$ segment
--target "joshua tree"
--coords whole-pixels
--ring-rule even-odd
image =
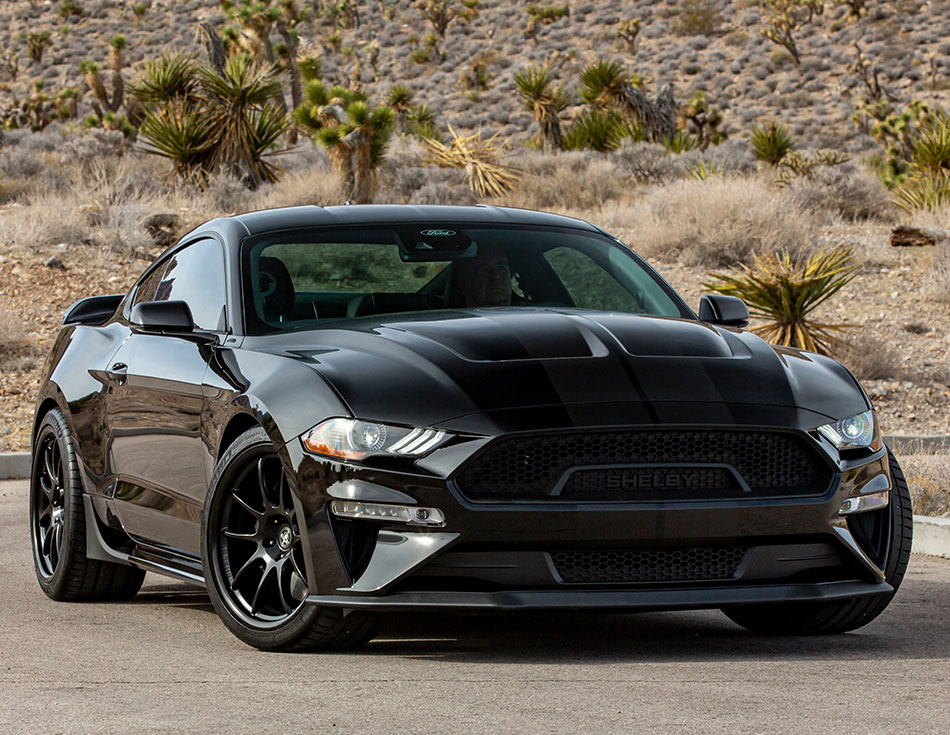
[[[478,15],[477,0],[434,0],[417,0],[414,4],[422,17],[430,23],[434,31],[440,38],[444,38],[447,29],[451,22],[458,18],[470,20]]]
[[[376,182],[375,170],[382,162],[395,125],[396,115],[392,108],[382,105],[371,108],[364,93],[337,86],[328,88],[320,78],[306,77],[304,90],[305,102],[294,111],[294,120],[303,130],[328,152],[333,166],[339,175],[346,198],[355,203],[371,202]]]
[[[533,65],[517,72],[515,79],[521,97],[525,105],[532,113],[533,118],[538,126],[536,142],[540,149],[546,145],[555,151],[563,148],[563,136],[559,116],[569,105],[569,98],[562,85],[554,86],[554,77],[547,65]]]
[[[122,74],[122,69],[124,62],[123,52],[127,45],[126,36],[117,33],[109,42],[108,62],[112,72],[112,96],[108,95],[97,62],[86,60],[80,63],[80,70],[83,75],[88,86],[92,91],[100,107],[96,112],[101,119],[107,112],[118,113],[124,101],[124,94],[125,86]]]
[[[50,31],[43,31],[41,32],[32,32],[27,34],[26,39],[30,58],[37,64],[41,63],[43,54],[46,48],[52,44],[51,35]]]
[[[582,70],[582,97],[586,103],[606,108],[615,108],[639,125],[651,140],[662,143],[670,141],[676,133],[675,104],[671,85],[664,86],[654,103],[638,88],[639,80],[635,77],[628,77],[619,63],[601,59]]]

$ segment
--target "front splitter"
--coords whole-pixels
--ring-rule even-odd
[[[312,595],[307,598],[307,604],[322,606],[385,611],[442,610],[470,611],[507,610],[654,610],[705,609],[736,605],[772,603],[833,601],[894,592],[893,587],[885,582],[873,583],[854,581],[824,583],[727,587],[697,587],[686,589],[610,590],[523,590],[484,592],[405,592],[376,596],[352,595]]]

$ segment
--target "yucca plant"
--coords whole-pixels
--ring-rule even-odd
[[[387,105],[370,106],[364,93],[339,86],[327,87],[321,79],[308,78],[304,89],[305,102],[294,111],[294,120],[299,127],[327,151],[333,165],[340,177],[345,197],[355,203],[371,202],[376,183],[375,171],[384,159],[396,122],[396,112]]]
[[[287,129],[287,119],[272,100],[280,87],[275,68],[254,63],[247,55],[241,54],[228,60],[220,73],[211,67],[198,64],[188,57],[167,57],[146,66],[146,76],[132,87],[133,93],[145,106],[148,112],[140,133],[146,144],[144,151],[171,159],[179,176],[202,185],[216,172],[225,172],[240,179],[250,188],[277,180],[280,169],[265,158],[276,148],[279,137]]]
[[[44,51],[52,44],[51,31],[42,31],[40,32],[32,32],[27,34],[26,38],[29,56],[37,64],[41,63]]]
[[[838,341],[838,334],[852,325],[816,321],[809,316],[818,307],[836,294],[855,277],[857,267],[852,261],[852,250],[846,246],[822,250],[795,260],[787,253],[754,256],[752,265],[741,264],[728,272],[711,274],[711,280],[704,285],[711,290],[743,299],[749,307],[751,316],[765,320],[765,324],[753,328],[754,332],[773,344],[795,347],[828,355]]]
[[[912,142],[912,153],[907,177],[897,190],[897,204],[906,210],[938,210],[950,202],[950,115],[941,108],[935,108],[921,125]]]
[[[436,124],[436,114],[429,106],[423,103],[410,108],[407,117],[407,132],[413,136],[422,140],[436,140],[440,142],[444,142],[444,137],[443,133]]]
[[[625,125],[625,121],[614,111],[605,111],[594,108],[578,114],[566,131],[563,138],[562,147],[566,150],[574,150],[589,149],[601,152],[607,152],[619,149],[623,139],[628,131]]]
[[[669,153],[680,154],[700,147],[700,141],[683,130],[678,130],[673,136],[663,141],[663,145]]]
[[[522,101],[531,112],[534,120],[538,126],[538,132],[535,141],[538,147],[542,149],[545,145],[557,151],[563,147],[563,137],[559,116],[570,104],[569,96],[562,85],[555,85],[554,76],[549,67],[545,65],[532,65],[516,72],[515,79]]]
[[[766,125],[753,128],[750,140],[752,151],[756,158],[773,166],[778,166],[789,152],[793,150],[795,144],[792,136],[787,127],[772,121]]]
[[[663,88],[654,103],[641,91],[642,79],[637,75],[627,75],[619,63],[604,59],[600,59],[583,69],[581,77],[582,85],[581,95],[584,102],[597,107],[615,109],[642,130],[644,137],[656,142],[667,141],[675,135],[676,130],[674,101],[671,86]]]
[[[157,59],[145,61],[144,76],[130,85],[130,94],[148,108],[175,101],[193,104],[197,102],[199,98],[197,71],[199,65],[190,54],[178,53],[180,54],[164,55]]]
[[[713,162],[707,162],[701,158],[697,163],[687,166],[687,178],[702,181],[706,181],[715,177],[724,178],[729,174],[729,169],[726,165]]]
[[[407,132],[409,114],[412,107],[412,103],[413,95],[412,91],[408,86],[400,84],[395,84],[389,90],[387,94],[387,104],[394,112],[396,116],[396,124],[399,132]]]
[[[212,167],[214,139],[214,129],[208,116],[201,110],[177,101],[147,114],[139,130],[139,135],[148,142],[147,152],[169,159],[172,163],[176,174],[184,180],[200,185],[206,184]]]

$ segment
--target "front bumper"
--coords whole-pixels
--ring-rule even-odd
[[[429,472],[341,464],[314,458],[292,442],[285,447],[296,471],[301,504],[308,521],[306,532],[308,577],[313,581],[309,604],[359,609],[402,610],[443,608],[447,610],[582,609],[641,610],[706,608],[755,603],[834,600],[892,592],[884,577],[881,551],[872,549],[838,512],[845,499],[890,488],[886,451],[844,461],[827,447],[820,447],[835,468],[834,479],[826,493],[809,497],[643,503],[529,504],[474,503],[465,499],[446,478],[485,443],[474,441],[440,450],[425,463]],[[651,580],[646,583],[566,583],[551,565],[551,551],[590,549],[631,550],[723,547],[732,545],[750,550],[748,559],[728,578],[709,580]],[[402,503],[441,508],[448,519],[444,528],[430,529],[368,521],[342,524],[329,513],[329,502],[336,497],[355,497],[370,502]],[[493,556],[507,559],[501,565]]]

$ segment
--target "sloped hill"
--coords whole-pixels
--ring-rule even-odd
[[[567,8],[563,17],[539,25],[527,39],[530,3],[499,0],[479,0],[477,18],[453,21],[427,62],[421,60],[431,28],[409,1],[353,0],[357,20],[340,29],[317,13],[298,27],[301,42],[320,49],[326,78],[336,83],[352,80],[356,64],[365,89],[380,95],[397,82],[413,88],[416,102],[423,102],[457,128],[470,129],[480,125],[501,130],[508,136],[526,136],[532,121],[515,94],[514,71],[531,62],[551,61],[568,87],[576,87],[580,68],[599,56],[612,57],[643,77],[650,92],[671,83],[681,104],[699,89],[725,112],[724,127],[735,136],[771,118],[785,122],[805,145],[855,151],[872,147],[872,140],[859,134],[851,118],[865,85],[853,70],[859,44],[870,70],[877,68],[888,92],[904,103],[923,96],[945,103],[950,99],[950,1],[866,0],[866,15],[854,19],[846,2],[826,0],[824,12],[794,31],[801,62],[797,67],[788,52],[762,36],[764,11],[756,0],[725,2],[721,0],[605,0],[594,2],[539,3],[543,8]],[[104,63],[110,37],[119,32],[127,35],[130,78],[143,61],[168,51],[197,50],[196,24],[204,19],[221,28],[226,19],[215,0],[75,0],[83,14],[61,17],[62,0],[5,0],[0,6],[0,47],[7,49],[0,82],[22,98],[36,80],[42,79],[51,95],[69,84],[85,89],[78,66],[86,57]],[[28,58],[27,33],[51,33],[51,44],[38,63]],[[639,34],[633,46],[617,40],[624,21],[639,19]],[[481,75],[483,82],[472,88],[459,79]],[[347,3],[297,2],[311,9]],[[11,58],[20,66],[15,81],[9,77]]]

